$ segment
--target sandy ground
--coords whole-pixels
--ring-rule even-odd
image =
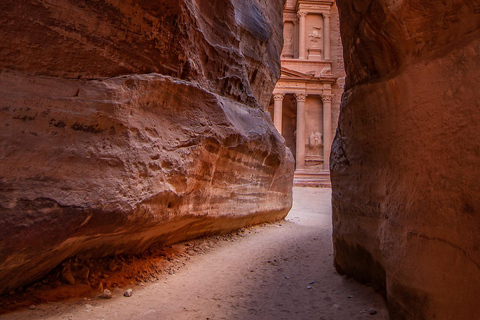
[[[381,297],[370,288],[336,274],[333,263],[331,236],[331,189],[294,188],[294,207],[285,221],[246,229],[231,237],[214,237],[187,242],[176,246],[185,253],[179,257],[175,269],[155,281],[144,285],[140,284],[113,290],[113,299],[85,298],[81,300],[51,303],[35,306],[34,310],[26,309],[0,316],[1,320],[46,319],[86,320],[95,319],[143,319],[148,320],[169,319],[276,319],[388,319],[385,303]],[[133,289],[133,297],[123,297],[123,292],[129,288]],[[373,316],[369,312],[373,307],[378,313]]]

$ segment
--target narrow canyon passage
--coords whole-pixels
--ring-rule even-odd
[[[133,296],[127,299],[121,295],[127,288],[113,290],[113,300],[89,299],[36,306],[36,310],[26,310],[2,316],[4,320],[37,319],[69,319],[73,320],[96,319],[273,319],[388,319],[384,300],[372,289],[337,275],[334,270],[331,237],[331,189],[294,188],[294,206],[286,220],[278,223],[250,228],[227,241],[215,240],[213,247],[192,256],[180,270],[151,284],[143,286],[133,286]],[[199,239],[178,245],[186,248],[212,242]],[[372,309],[378,313],[371,316]]]

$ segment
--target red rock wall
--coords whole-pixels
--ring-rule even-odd
[[[396,1],[364,0],[354,1],[338,0],[348,81],[332,155],[332,169],[335,263],[339,271],[374,284],[385,291],[392,319],[480,319],[478,291],[480,283],[480,104],[480,1],[457,1],[410,0]]]
[[[280,73],[279,60],[282,42],[282,0],[268,1],[260,0],[110,1],[44,0],[36,1],[6,1],[0,4],[0,140],[0,294],[39,278],[68,257],[78,255],[94,257],[142,251],[155,242],[171,243],[185,239],[231,230],[251,224],[282,219],[291,207],[291,188],[293,177],[293,158],[264,111]]]

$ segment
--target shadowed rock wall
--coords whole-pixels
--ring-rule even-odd
[[[39,278],[68,257],[75,255],[91,257],[140,252],[155,242],[171,243],[185,239],[231,230],[251,224],[283,219],[291,207],[291,188],[293,177],[293,157],[264,111],[280,73],[279,59],[282,45],[282,0],[238,0],[76,1],[65,0],[7,1],[0,3],[0,84],[0,294]]]
[[[338,0],[348,80],[332,155],[332,169],[335,263],[339,271],[374,284],[385,291],[392,319],[479,319],[478,290],[480,286],[480,69],[480,2],[457,0],[448,1],[418,0],[389,1],[371,0],[348,1]]]

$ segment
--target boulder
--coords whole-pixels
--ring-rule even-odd
[[[72,256],[95,257],[141,252],[154,243],[168,244],[201,236],[227,232],[249,225],[283,219],[291,207],[291,188],[293,180],[293,157],[265,111],[275,84],[280,75],[280,54],[282,46],[282,17],[283,1],[243,0],[120,1],[64,0],[15,1],[7,0],[0,3],[0,84],[0,294],[42,277],[65,259]]]

